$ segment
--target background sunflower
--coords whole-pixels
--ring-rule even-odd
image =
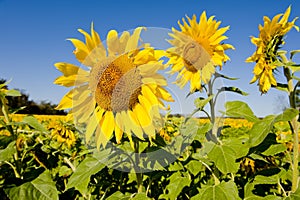
[[[254,83],[258,80],[259,89],[262,93],[266,93],[272,86],[277,86],[277,82],[275,78],[273,73],[274,69],[278,67],[278,58],[279,54],[278,51],[285,42],[284,37],[294,26],[299,32],[299,28],[295,24],[296,18],[292,21],[288,23],[289,14],[290,16],[291,7],[288,7],[284,14],[279,14],[275,16],[272,20],[266,16],[264,16],[264,25],[259,25],[259,38],[253,37],[252,36],[251,41],[257,48],[253,55],[246,59],[246,62],[256,62],[253,72],[254,76],[250,83]]]
[[[179,31],[174,28],[172,28],[173,33],[169,35],[174,39],[168,40],[173,47],[169,48],[167,52],[167,56],[169,60],[167,64],[172,66],[170,73],[173,74],[179,72],[176,83],[181,87],[185,86],[190,80],[190,91],[193,92],[202,88],[202,84],[207,84],[215,72],[215,67],[217,66],[222,67],[224,62],[230,59],[225,53],[225,50],[235,48],[231,45],[222,43],[227,37],[223,35],[229,28],[229,26],[221,28],[219,28],[221,22],[214,20],[214,15],[207,19],[205,10],[201,15],[198,23],[195,15],[191,18],[187,17],[188,24],[184,18],[182,20],[183,24],[178,21],[179,26],[181,30]]]

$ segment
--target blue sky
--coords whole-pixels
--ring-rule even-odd
[[[238,86],[250,95],[245,97],[234,94],[228,94],[222,97],[223,100],[241,100],[247,102],[258,117],[279,112],[282,104],[278,99],[283,99],[284,93],[272,89],[265,95],[261,95],[255,83],[250,85],[254,63],[245,63],[244,60],[253,53],[256,47],[250,43],[250,35],[258,36],[258,24],[263,23],[262,19],[264,15],[271,17],[278,13],[285,11],[288,6],[292,5],[291,19],[300,15],[300,1],[282,0],[223,1],[219,0],[212,1],[194,0],[173,0],[129,1],[117,0],[113,1],[81,0],[64,1],[56,0],[48,1],[29,0],[25,1],[9,0],[0,0],[0,78],[11,79],[10,88],[18,88],[23,89],[30,94],[30,98],[36,100],[48,100],[54,103],[58,103],[61,97],[67,92],[66,88],[52,84],[61,73],[54,68],[54,63],[63,61],[78,64],[72,53],[74,48],[67,38],[83,38],[77,30],[79,28],[89,31],[91,22],[94,22],[95,29],[103,39],[109,30],[115,29],[119,32],[132,29],[138,26],[153,27],[168,29],[172,27],[178,28],[177,21],[186,15],[191,16],[195,13],[198,17],[205,10],[209,16],[215,15],[217,20],[222,20],[221,26],[231,25],[226,35],[230,38],[226,42],[235,45],[236,51],[227,51],[232,60],[225,64],[221,73],[241,79],[234,81],[224,81],[225,86]],[[171,88],[175,95],[179,96],[178,104],[174,104],[173,112],[187,111],[192,110],[192,98],[187,100],[183,98],[187,92],[188,88],[181,92],[173,86]],[[287,36],[285,50],[300,49],[300,34],[293,30]],[[283,79],[279,74],[278,79]],[[298,20],[296,25],[300,25]]]

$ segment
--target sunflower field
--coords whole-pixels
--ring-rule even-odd
[[[225,86],[215,89],[215,80],[220,79],[232,81],[236,79],[221,73],[222,66],[230,59],[226,52],[235,49],[233,45],[225,42],[229,26],[221,28],[221,22],[203,12],[198,19],[197,15],[187,16],[178,22],[179,29],[173,28],[169,34],[171,47],[165,50],[153,48],[150,43],[144,43],[140,35],[142,31],[147,31],[146,27],[138,27],[131,32],[127,31],[120,33],[110,29],[103,43],[92,22],[90,32],[78,30],[84,37],[83,41],[75,38],[67,39],[75,46],[73,53],[80,65],[64,62],[56,62],[55,67],[62,73],[53,83],[70,89],[62,98],[56,109],[69,111],[66,116],[50,115],[23,115],[15,113],[8,105],[7,97],[20,95],[19,91],[7,89],[8,82],[0,85],[0,198],[6,200],[33,199],[45,200],[68,199],[88,200],[97,199],[164,199],[168,200],[183,199],[227,200],[244,199],[295,200],[300,199],[299,178],[299,109],[296,102],[297,89],[300,84],[300,79],[297,75],[300,67],[293,59],[300,50],[284,51],[285,37],[291,29],[299,30],[299,26],[295,25],[297,18],[290,20],[291,6],[284,12],[271,18],[264,16],[264,25],[259,25],[259,36],[250,38],[257,50],[245,61],[254,63],[252,83],[257,82],[259,92],[265,95],[271,89],[286,91],[290,107],[277,115],[269,115],[263,118],[256,117],[248,104],[241,101],[227,101],[222,116],[216,113],[216,103],[220,93],[234,93],[245,96],[248,94],[235,86]],[[169,90],[165,72],[169,75],[177,75],[175,83],[181,89],[188,85],[187,95],[197,96],[194,100],[194,113],[178,116],[172,115],[169,103],[176,101]],[[286,83],[279,83],[274,75],[275,71],[285,77]],[[205,117],[198,117],[200,113]]]

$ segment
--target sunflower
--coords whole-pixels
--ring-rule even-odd
[[[205,85],[210,81],[211,77],[215,72],[215,67],[217,66],[222,67],[223,63],[230,59],[225,53],[225,50],[230,49],[234,49],[233,45],[221,43],[224,40],[228,38],[223,35],[229,28],[229,26],[221,28],[219,28],[221,22],[214,20],[214,15],[207,19],[205,10],[200,17],[199,23],[194,14],[192,18],[187,17],[188,24],[184,18],[182,18],[183,24],[178,21],[181,32],[172,27],[172,33],[169,35],[173,38],[168,42],[173,46],[167,50],[167,56],[169,59],[168,64],[172,66],[170,73],[173,74],[177,72],[179,73],[177,77],[176,83],[181,87],[185,86],[190,80],[190,91],[193,92],[197,90],[201,90],[203,82]]]
[[[51,136],[55,139],[60,143],[65,144],[70,148],[76,143],[76,138],[74,132],[74,128],[66,123],[63,123],[65,122],[58,120],[54,120],[56,121],[50,121],[47,127],[51,132]]]
[[[256,62],[253,72],[254,76],[250,83],[254,83],[258,80],[259,89],[262,93],[266,93],[270,89],[271,85],[276,86],[277,82],[273,74],[274,69],[278,66],[276,63],[278,55],[278,51],[281,45],[285,44],[284,37],[294,26],[299,32],[299,28],[295,24],[296,18],[292,21],[288,23],[289,14],[290,16],[291,7],[288,7],[284,14],[279,14],[275,16],[272,20],[265,16],[263,20],[264,20],[264,25],[259,25],[259,38],[253,37],[252,36],[251,41],[257,48],[253,55],[246,59],[246,62]]]
[[[148,45],[150,44],[139,45],[141,31],[146,28],[140,27],[136,28],[131,35],[127,30],[120,35],[114,30],[109,31],[106,40],[107,47],[102,43],[98,34],[91,25],[91,35],[80,29],[79,30],[85,37],[85,42],[75,39],[69,39],[75,47],[74,53],[77,59],[82,64],[82,68],[68,63],[56,63],[55,66],[64,74],[56,79],[54,83],[68,87],[73,87],[62,99],[57,108],[58,109],[71,109],[71,112],[78,123],[86,123],[86,139],[87,143],[95,134],[97,147],[106,146],[107,142],[114,136],[117,143],[119,144],[125,132],[133,147],[132,135],[142,139],[146,137],[153,138],[162,121],[160,109],[165,108],[163,101],[173,101],[172,97],[164,87],[168,84],[162,75],[158,74],[158,70],[164,69],[164,65],[158,59],[162,56],[162,52],[155,50]]]

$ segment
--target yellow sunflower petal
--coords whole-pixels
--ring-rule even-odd
[[[88,125],[87,126],[85,135],[86,143],[89,143],[90,139],[95,132],[96,131],[96,127],[100,125],[99,124],[100,118],[99,118],[96,116],[100,114],[97,114],[93,113],[93,114],[90,118],[88,122]],[[102,113],[103,115],[103,110]]]
[[[116,122],[115,129],[115,134],[117,143],[120,143],[121,140],[123,135],[124,129],[124,125],[122,120],[121,113],[117,113],[115,119],[115,124]]]
[[[115,55],[118,51],[119,47],[118,34],[116,30],[113,30],[109,31],[109,32],[107,36],[107,41],[108,51],[110,55]]]
[[[135,29],[133,34],[132,34],[128,40],[126,47],[125,52],[129,52],[137,49],[138,48],[138,44],[140,37],[141,31],[147,29],[143,27],[139,27]]]
[[[72,107],[73,103],[73,94],[74,90],[75,89],[71,90],[66,94],[64,96],[61,100],[57,107],[54,109],[61,110],[68,109]]]
[[[126,112],[124,111],[123,110],[120,114],[120,115],[122,119],[122,123],[124,124],[124,128],[123,132],[125,132],[130,142],[132,148],[134,149],[134,143],[132,137],[131,129],[130,128],[127,124],[129,124],[132,122],[127,122],[128,120],[128,116]]]
[[[89,74],[88,72],[75,65],[68,63],[58,62],[60,63],[55,63],[54,66],[66,76],[75,75],[81,73],[79,74],[84,75],[88,76]]]
[[[79,29],[77,30],[85,36],[86,47],[88,48],[89,52],[90,52],[98,45],[95,45],[94,41],[93,41],[91,36],[85,31],[81,29]]]
[[[135,113],[138,120],[146,135],[150,136],[151,138],[154,134],[155,136],[155,130],[153,126],[151,117],[149,115],[145,109],[139,104],[137,104],[134,109],[133,112]]]
[[[289,15],[290,15],[291,10],[291,6],[290,5],[287,9],[279,22],[280,24],[287,23]]]
[[[104,134],[107,140],[109,140],[111,137],[113,133],[115,125],[115,121],[113,113],[110,111],[106,111],[104,115],[102,119],[101,119],[102,121],[100,122],[101,128],[102,133]]]
[[[136,114],[132,111],[130,109],[127,113],[129,120],[128,119],[128,124],[131,128],[132,131],[138,138],[143,139],[144,139],[143,136],[143,131],[140,126],[141,126],[138,120],[137,115],[138,115],[140,114]]]

